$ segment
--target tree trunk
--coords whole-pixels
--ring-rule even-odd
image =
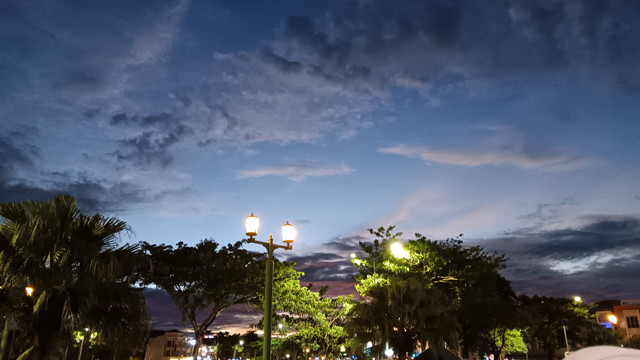
[[[199,348],[200,348],[203,343],[204,335],[204,331],[199,330],[195,330],[195,338],[196,342],[193,349],[191,355],[195,358],[193,359],[197,358]]]
[[[9,335],[10,327],[10,316],[7,314],[2,334],[2,338],[0,342],[0,360],[4,360],[6,357],[8,360],[8,351],[7,347]]]

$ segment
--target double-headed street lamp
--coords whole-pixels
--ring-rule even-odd
[[[287,245],[281,245],[273,244],[273,237],[270,232],[267,242],[259,241],[253,238],[258,235],[256,234],[260,224],[258,218],[252,213],[245,221],[246,231],[246,235],[249,236],[248,242],[263,245],[267,250],[266,272],[265,281],[264,325],[263,348],[263,360],[270,360],[271,340],[272,310],[273,273],[274,264],[273,255],[274,250],[280,248],[286,250],[292,250],[291,244],[294,240],[297,234],[296,228],[287,221],[282,227],[282,232],[283,242]]]

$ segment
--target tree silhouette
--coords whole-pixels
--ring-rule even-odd
[[[90,326],[94,332],[115,334],[114,329],[129,329],[123,335],[146,334],[148,327],[146,305],[143,301],[140,292],[131,288],[139,262],[136,261],[135,247],[128,245],[118,247],[120,233],[129,230],[127,224],[114,218],[106,218],[100,215],[88,216],[80,213],[76,206],[76,198],[63,194],[43,203],[29,201],[0,204],[0,215],[3,219],[0,229],[0,270],[3,288],[24,288],[28,285],[33,288],[26,332],[31,340],[30,347],[21,355],[20,359],[52,359],[59,356],[60,348],[54,345],[58,342],[68,342],[73,331]],[[137,306],[123,316],[119,311],[133,301],[137,301]],[[138,339],[144,340],[142,335]]]
[[[142,242],[142,249],[148,254],[151,264],[151,270],[143,277],[146,284],[153,284],[167,291],[182,314],[184,321],[189,323],[194,329],[196,341],[193,351],[194,356],[203,342],[204,334],[222,311],[232,305],[256,301],[258,289],[264,278],[260,276],[260,255],[240,248],[241,242],[223,247],[211,240],[203,240],[195,246],[189,246],[181,242],[175,247],[168,245],[154,245]]]

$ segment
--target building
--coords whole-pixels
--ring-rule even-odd
[[[144,360],[182,360],[190,358],[193,345],[189,345],[189,340],[182,332],[175,330],[169,331],[152,331],[145,350],[145,356]]]
[[[596,313],[597,322],[608,328],[615,329],[622,337],[626,342],[634,336],[640,336],[640,300],[623,300],[619,301],[605,302],[600,303]]]

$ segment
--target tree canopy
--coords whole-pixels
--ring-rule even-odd
[[[504,267],[504,256],[486,253],[480,246],[465,247],[459,238],[434,241],[419,234],[399,247],[393,244],[401,242],[402,233],[394,233],[394,227],[382,228],[368,230],[375,238],[371,244],[360,242],[363,255],[352,260],[358,271],[356,288],[363,298],[356,304],[350,323],[350,331],[362,342],[373,341],[371,350],[380,355],[389,347],[402,359],[409,358],[414,348],[429,346],[437,356],[444,353],[445,346],[460,352],[460,340],[471,331],[490,331],[496,327],[497,321],[468,320],[476,306],[499,307],[492,302],[494,298],[502,299],[512,295],[508,282],[501,277],[498,271]],[[470,347],[478,347],[477,338],[474,338]],[[392,244],[398,251],[392,252]]]
[[[23,202],[0,204],[0,215],[3,219],[0,229],[0,272],[3,292],[28,287],[34,290],[28,298],[22,298],[21,320],[30,344],[27,350],[21,355],[21,359],[51,359],[62,357],[60,343],[70,343],[74,331],[87,327],[102,335],[101,341],[117,343],[127,339],[136,339],[144,343],[148,329],[148,312],[140,291],[132,288],[140,264],[136,247],[128,245],[118,246],[120,233],[130,230],[125,222],[112,218],[106,218],[98,214],[91,216],[84,215],[76,208],[76,199],[67,195],[53,197],[50,202]]]
[[[144,242],[141,247],[149,257],[151,264],[150,270],[144,277],[144,284],[153,284],[167,291],[182,314],[183,320],[191,325],[195,333],[196,343],[193,350],[194,355],[202,343],[204,335],[221,311],[232,305],[257,301],[257,290],[264,281],[261,275],[261,255],[241,249],[242,242],[221,246],[213,240],[203,240],[193,247],[180,242],[174,247],[170,245],[155,245]]]

